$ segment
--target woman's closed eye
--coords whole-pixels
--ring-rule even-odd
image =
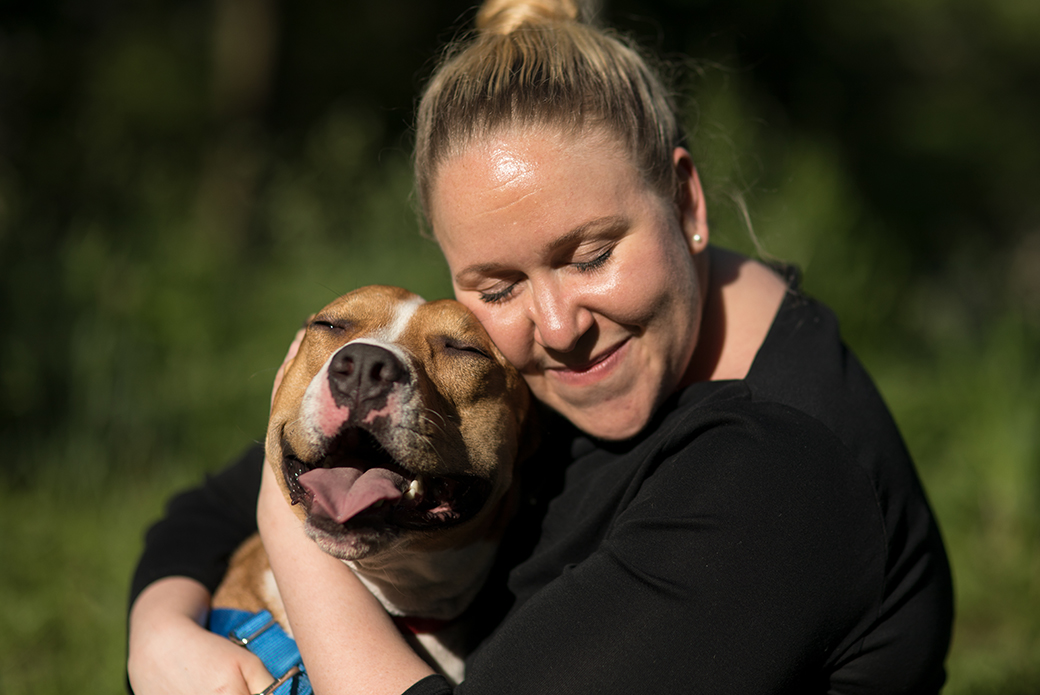
[[[584,261],[572,260],[569,264],[581,273],[592,272],[602,267],[611,259],[614,248],[610,246],[588,260]],[[510,297],[518,286],[519,282],[512,282],[498,286],[494,289],[479,292],[479,297],[481,301],[487,304],[501,303]]]
[[[514,291],[518,283],[513,282],[501,288],[488,291],[479,291],[479,299],[486,304],[493,304],[502,302],[510,296]]]
[[[577,268],[579,272],[590,272],[603,266],[611,258],[613,251],[613,247],[607,249],[589,261],[574,262],[573,265]]]

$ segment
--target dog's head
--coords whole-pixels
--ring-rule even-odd
[[[341,297],[310,318],[298,353],[289,365],[274,398],[266,443],[267,457],[286,496],[306,525],[307,533],[327,552],[344,560],[357,560],[395,549],[446,549],[475,540],[500,511],[521,449],[530,408],[530,396],[520,375],[503,357],[472,313],[452,299],[428,302],[400,288],[371,285]]]

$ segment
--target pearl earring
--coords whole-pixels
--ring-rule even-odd
[[[700,244],[702,240],[702,236],[699,234],[695,234],[693,237],[693,242],[696,244]]]

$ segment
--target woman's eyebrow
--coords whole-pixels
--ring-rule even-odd
[[[499,263],[485,263],[481,264],[473,264],[461,270],[453,276],[457,283],[462,283],[464,276],[474,274],[480,276],[492,275],[498,271],[506,269],[507,266]]]
[[[619,215],[610,215],[592,219],[549,242],[543,248],[544,254],[551,254],[559,250],[573,246],[591,232],[620,228],[625,224],[625,218]]]
[[[622,228],[626,221],[624,217],[619,215],[610,215],[592,219],[586,222],[545,244],[542,250],[543,255],[552,255],[560,250],[573,246],[591,232]],[[466,275],[474,274],[483,276],[492,275],[500,271],[510,269],[506,264],[491,262],[472,264],[464,268],[454,275],[455,281],[461,283]]]

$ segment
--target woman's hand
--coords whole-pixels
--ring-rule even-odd
[[[408,646],[381,605],[345,564],[321,551],[306,535],[301,522],[293,513],[278,486],[270,466],[265,464],[258,507],[258,526],[299,648],[315,691],[327,695],[342,693],[402,693],[417,681],[434,673]]]
[[[272,406],[279,387],[284,377],[285,373],[291,365],[297,354],[306,332],[302,327],[296,334],[292,342],[282,363],[276,372],[272,388],[271,399]]]
[[[272,682],[273,678],[256,656],[226,638],[210,632],[202,625],[210,606],[210,593],[201,583],[185,577],[168,577],[150,584],[136,599],[130,613],[128,676],[135,695],[200,695],[204,693],[219,693],[223,695],[246,695],[260,692]]]

